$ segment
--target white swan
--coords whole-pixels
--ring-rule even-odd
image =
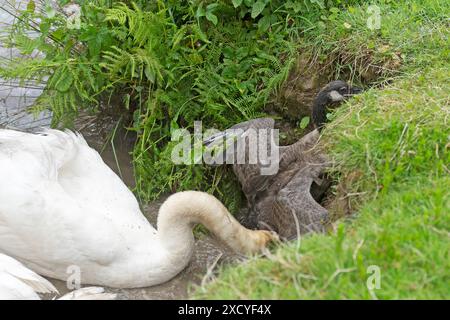
[[[151,286],[165,282],[185,268],[191,258],[194,242],[192,230],[194,224],[201,223],[238,252],[251,253],[259,251],[277,236],[267,231],[250,230],[241,226],[215,197],[201,192],[190,191],[177,193],[168,198],[160,208],[156,231],[142,214],[134,196],[115,173],[106,166],[97,152],[89,147],[80,134],[50,130],[40,134],[32,134],[9,130],[0,130],[0,251],[14,257],[39,274],[49,277],[64,280],[68,277],[67,268],[74,265],[81,269],[81,283],[88,284],[124,288]]]
[[[48,281],[27,268],[15,259],[0,253],[0,300],[40,300],[38,293],[45,294],[45,293],[52,294],[50,293],[57,294],[58,290]],[[57,300],[108,300],[117,298],[115,294],[104,293],[103,288],[97,287],[88,287],[70,292]]]

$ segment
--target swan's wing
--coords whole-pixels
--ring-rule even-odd
[[[48,130],[39,134],[34,134],[12,130],[0,129],[0,163],[6,166],[8,160],[14,160],[15,164],[14,169],[21,168],[20,172],[15,172],[13,174],[25,176],[31,174],[31,178],[49,179],[53,180],[57,179],[58,171],[63,165],[71,161],[78,152],[78,145],[81,138],[74,133],[68,131],[64,132],[53,130]],[[6,169],[12,169],[7,166]]]
[[[129,224],[135,221],[146,225],[147,221],[141,212],[136,198],[124,183],[104,162],[98,152],[91,148],[87,144],[81,136],[68,136],[65,140],[75,139],[75,143],[77,150],[73,157],[61,167],[58,172],[58,182],[66,192],[72,196],[74,200],[87,207],[100,209],[107,217],[115,222],[121,222]]]
[[[41,293],[58,293],[57,289],[47,280],[45,279],[26,267],[18,261],[6,255],[0,253],[0,272],[6,273],[14,277],[30,287],[36,292]]]
[[[18,259],[29,267],[44,275],[58,278],[65,275],[69,266],[83,263],[107,265],[115,259],[117,250],[126,245],[116,227],[110,220],[94,208],[89,210],[82,206],[63,190],[59,184],[49,181],[41,183],[35,182],[34,186],[18,183],[13,183],[6,189],[0,190],[0,250]]]
[[[115,300],[117,297],[117,295],[112,293],[105,293],[105,290],[101,287],[86,287],[71,292],[65,295],[58,299],[59,300]]]
[[[11,176],[16,180],[20,179],[24,183],[31,183],[47,181],[58,183],[76,202],[90,206],[90,208],[101,207],[105,205],[116,210],[112,210],[119,218],[123,216],[122,211],[132,212],[142,218],[137,200],[123,182],[103,161],[97,151],[89,147],[81,135],[69,131],[47,130],[39,134],[32,134],[10,130],[0,130],[0,164],[3,168],[0,172],[0,177],[4,182],[6,176]]]

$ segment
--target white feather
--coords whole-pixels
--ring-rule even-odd
[[[100,287],[86,287],[71,292],[65,295],[58,299],[59,300],[115,300],[117,296],[116,294],[110,293],[105,293],[104,289]]]
[[[9,299],[39,299],[38,293],[58,293],[57,289],[47,280],[32,271],[28,269],[19,262],[12,258],[0,253],[0,300]]]
[[[57,294],[58,290],[47,280],[32,271],[16,260],[10,257],[0,253],[0,300],[40,300],[38,293],[45,294],[53,293]],[[73,291],[61,297],[57,300],[112,300],[116,299],[116,294],[109,293],[105,293],[104,289],[100,287],[88,287]]]

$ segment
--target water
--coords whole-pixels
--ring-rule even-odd
[[[0,78],[0,127],[15,127],[31,131],[35,131],[50,124],[51,120],[51,113],[47,111],[34,116],[26,111],[28,107],[32,105],[41,94],[43,89],[43,84],[30,82],[20,85],[18,80],[7,80]],[[15,19],[9,12],[15,12],[14,8],[24,7],[28,1],[16,1],[0,0],[0,37],[4,36],[8,32],[8,28],[13,23]],[[0,64],[9,59],[20,57],[19,53],[16,49],[6,48],[0,39]],[[10,6],[14,2],[14,7]]]

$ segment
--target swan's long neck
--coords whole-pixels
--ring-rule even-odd
[[[157,225],[158,229],[158,236],[163,246],[170,252],[177,254],[192,250],[194,243],[192,229],[195,224],[201,223],[234,250],[241,253],[249,253],[256,252],[263,248],[270,239],[267,231],[250,230],[242,226],[228,211],[222,203],[213,196],[206,193],[194,191],[187,191],[174,194],[167,199],[160,208]]]

